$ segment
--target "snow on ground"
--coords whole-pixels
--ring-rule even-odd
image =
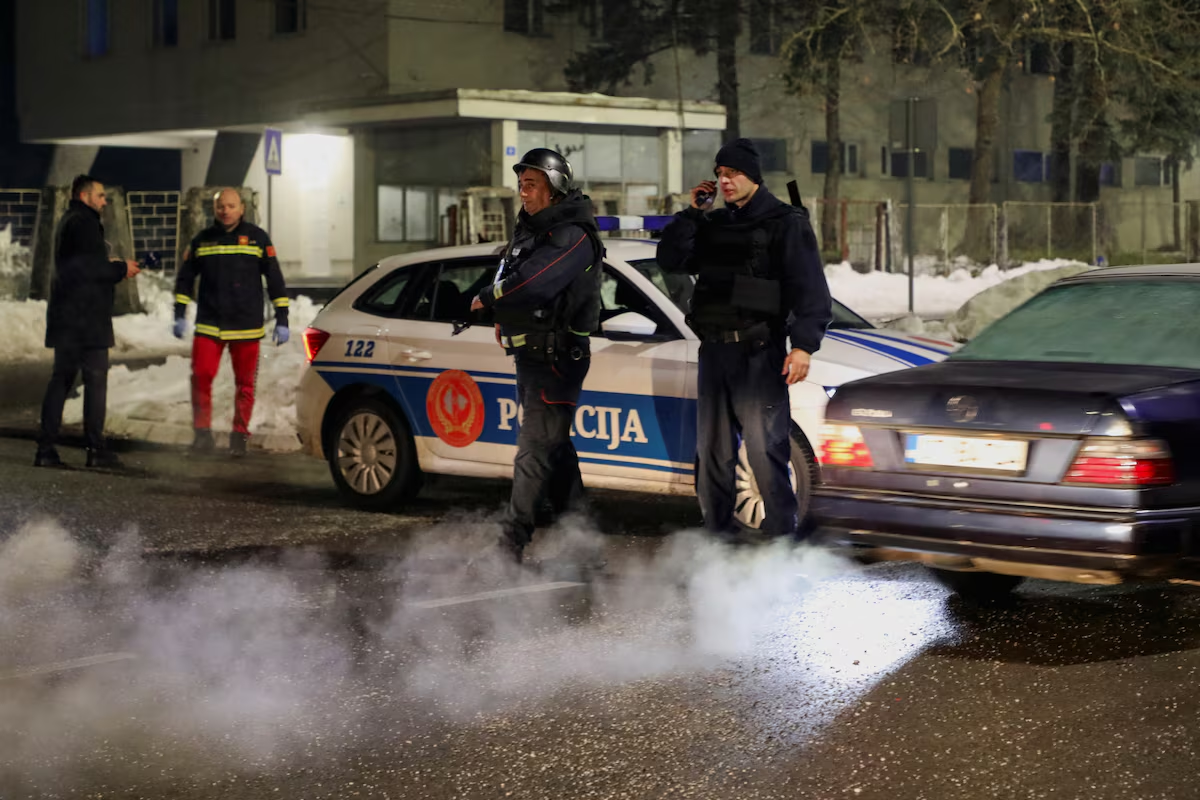
[[[107,430],[111,435],[176,444],[190,444],[193,436],[190,391],[190,356],[172,355],[164,363],[134,370],[119,364],[110,370],[108,401]],[[295,390],[306,367],[302,333],[320,310],[309,298],[302,296],[292,302],[289,314],[289,328],[292,334],[288,343],[277,347],[271,340],[272,322],[267,322],[268,336],[261,341],[255,405],[251,421],[252,445],[272,450],[296,450],[299,446],[296,436]],[[213,387],[213,430],[219,433],[231,430],[235,389],[231,364],[227,354],[223,356]],[[64,416],[65,422],[76,423],[82,420],[82,397],[68,401]],[[191,338],[189,333],[181,344],[190,355]]]
[[[190,353],[190,344],[174,338],[171,331],[173,316],[173,293],[170,279],[158,274],[143,272],[137,276],[139,296],[147,313],[122,315],[113,318],[115,345],[111,354],[114,360],[129,357],[149,357]],[[33,300],[0,300],[0,320],[4,321],[7,336],[0,338],[0,363],[43,360],[52,360],[53,351],[45,347],[46,302]],[[194,317],[194,306],[189,309],[189,315]]]
[[[922,264],[918,263],[914,282],[914,310],[917,316],[924,318],[943,318],[958,310],[967,300],[983,290],[1028,273],[1055,269],[1079,263],[1070,260],[1054,259],[1028,263],[1005,271],[993,264],[974,275],[969,268],[959,267],[946,276],[933,275],[921,269]],[[873,272],[866,274],[858,272],[847,262],[826,267],[827,278],[834,297],[857,313],[874,321],[905,316],[908,312],[908,273]]]

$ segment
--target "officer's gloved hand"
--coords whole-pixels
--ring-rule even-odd
[[[186,328],[186,318],[176,318],[173,324],[173,334],[176,338],[183,339]]]
[[[277,346],[282,345],[288,342],[290,334],[289,328],[287,326],[276,324],[273,335],[273,339]]]

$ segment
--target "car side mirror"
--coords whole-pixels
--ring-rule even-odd
[[[645,339],[655,335],[658,327],[654,321],[643,315],[635,312],[624,312],[604,321],[601,326],[602,331],[606,338],[615,341],[624,341]]]

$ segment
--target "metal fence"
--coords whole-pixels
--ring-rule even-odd
[[[887,201],[840,199],[836,201],[828,201],[820,197],[808,199],[812,210],[811,223],[818,237],[823,255],[873,269],[884,269],[887,259]],[[832,203],[833,215],[830,231],[826,230],[824,215]]]
[[[1173,203],[1130,198],[1092,203],[1040,203],[1011,201],[1000,204],[918,204],[913,207],[914,254],[929,270],[944,274],[965,264],[996,264],[1004,268],[1035,260],[1057,258],[1096,264],[1101,260],[1111,264],[1168,263],[1200,259],[1200,201]],[[907,206],[889,201],[842,201],[838,201],[837,222],[828,241],[820,242],[825,257],[848,261],[861,270],[906,271],[905,231]],[[822,237],[821,213],[826,204],[822,198],[812,198],[813,227]]]
[[[925,260],[931,259],[939,272],[946,272],[955,265],[965,263],[996,263],[999,257],[1001,229],[999,208],[991,204],[917,204],[913,206],[914,252]],[[897,204],[890,216],[891,254],[890,270],[905,271],[904,258],[906,252],[904,231],[908,209],[907,204]]]

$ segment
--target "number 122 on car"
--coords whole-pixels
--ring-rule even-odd
[[[371,358],[375,347],[375,342],[371,340],[352,339],[348,339],[346,343],[345,357],[356,358]]]

